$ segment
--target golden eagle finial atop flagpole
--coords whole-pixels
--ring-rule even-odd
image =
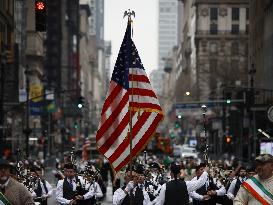
[[[124,13],[123,19],[124,18],[127,16],[128,16],[128,22],[131,22],[131,16],[135,17],[135,13],[132,9],[132,12],[129,8],[127,12],[126,10]]]

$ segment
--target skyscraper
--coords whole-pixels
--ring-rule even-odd
[[[178,4],[177,0],[159,0],[158,13],[159,17],[157,18],[159,19],[158,26],[158,69],[151,73],[151,82],[160,100],[160,96],[162,96],[163,88],[164,85],[162,84],[164,75],[164,70],[165,62],[169,55],[168,55],[172,50],[173,47],[177,45],[178,39]]]
[[[177,45],[178,37],[178,1],[176,0],[159,0],[159,8],[158,15],[159,13],[158,34],[158,68],[162,70],[164,67],[164,60],[168,55],[168,53],[172,50],[173,46]]]

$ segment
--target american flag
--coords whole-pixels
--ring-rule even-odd
[[[102,108],[100,125],[96,135],[96,141],[98,149],[109,161],[116,172],[120,171],[125,166],[130,162],[130,138],[132,134],[132,158],[136,157],[138,153],[142,150],[149,141],[155,132],[160,122],[163,118],[163,113],[155,93],[153,91],[149,80],[147,76],[133,41],[131,38],[131,26],[129,22],[124,37],[114,69],[111,80],[108,93],[104,104]],[[130,121],[132,129],[130,133]]]

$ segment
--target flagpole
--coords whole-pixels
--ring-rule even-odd
[[[132,109],[131,109],[129,104],[130,114],[130,132],[129,130],[130,134],[130,164],[129,162],[130,170],[130,176],[132,179],[132,138],[133,140],[132,131]],[[130,9],[127,15],[128,15],[128,25],[131,25],[132,20],[131,19]],[[131,56],[131,46],[130,44],[126,44],[129,45],[130,48],[129,53],[129,57]],[[129,58],[130,61],[129,60],[129,65],[130,67],[131,61],[130,63],[131,59],[131,58]],[[131,98],[133,98],[133,89],[132,92]],[[130,37],[129,41],[131,38],[131,29],[130,32]],[[131,205],[131,201],[130,199],[130,203]],[[129,101],[130,103],[130,100]]]
[[[130,172],[130,176],[131,180],[133,179],[132,176],[132,142],[133,138],[132,129],[132,110],[129,104],[130,121],[129,137],[130,139],[130,160],[129,164]],[[133,21],[132,21],[131,17],[132,15],[135,16],[135,12],[128,9],[129,10],[124,12],[124,17],[127,16],[128,16],[128,27],[129,25],[131,26]],[[131,63],[132,50],[132,46],[131,42],[127,42],[128,50],[129,55],[128,56],[128,65],[130,69]],[[131,30],[129,32],[129,38],[127,38],[127,41],[131,41]],[[132,205],[132,198],[130,195],[130,205]],[[132,101],[133,99],[133,89],[131,95]],[[129,28],[131,29],[131,27]],[[130,100],[129,101],[130,103]]]

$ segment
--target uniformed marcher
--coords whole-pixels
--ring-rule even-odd
[[[239,190],[234,200],[234,205],[249,205],[268,204],[273,204],[273,156],[269,154],[262,154],[255,159],[257,176],[255,175],[246,180],[242,185]]]
[[[233,203],[233,201],[237,194],[240,188],[241,184],[245,181],[246,181],[247,177],[246,174],[247,176],[246,168],[244,167],[240,167],[239,176],[231,182],[231,183],[228,190],[227,191],[227,197],[228,197],[230,201],[226,201],[227,204],[231,204],[232,205]]]
[[[52,196],[53,190],[53,189],[49,182],[44,179],[43,174],[43,170],[39,167],[35,167],[32,169],[32,173],[36,176],[33,177],[37,178],[37,185],[33,191],[32,195],[34,199],[35,202],[40,202],[41,205],[47,205],[47,199]]]
[[[125,179],[126,185],[122,187],[117,189],[114,193],[113,198],[113,205],[149,205],[150,203],[150,199],[147,192],[141,187],[137,185],[139,185],[139,176],[136,171],[136,169],[132,169],[132,176],[129,168],[126,170]]]
[[[92,189],[90,189],[86,192],[83,187],[84,181],[82,177],[76,175],[76,166],[70,163],[68,163],[64,165],[64,170],[65,178],[61,180],[58,181],[56,191],[56,200],[61,204],[75,204],[79,205],[84,204],[86,200],[88,200],[93,197],[94,194]]]
[[[84,188],[87,193],[90,189],[93,193],[93,196],[88,200],[86,200],[84,204],[89,205],[93,205],[97,204],[97,201],[103,197],[103,194],[100,186],[96,181],[96,174],[94,170],[95,169],[94,167],[90,167],[89,170],[84,170],[88,172],[87,176],[85,176],[85,183]]]
[[[16,205],[33,205],[35,204],[32,197],[30,193],[25,186],[17,181],[11,177],[10,178],[10,173],[11,167],[8,162],[8,161],[1,159],[0,160],[0,196],[1,194],[0,200],[0,204],[2,204],[3,199],[6,203],[3,202],[3,204],[8,204],[7,202],[8,200],[9,204]]]
[[[208,179],[205,184],[195,191],[191,192],[190,195],[193,200],[193,205],[214,205],[221,200],[221,196],[223,196],[226,194],[226,190],[225,188],[218,179],[214,178],[211,176],[209,176]],[[201,165],[196,166],[196,177],[195,177],[191,180],[194,181],[198,180],[206,166],[204,163],[199,164]]]
[[[180,173],[180,165],[175,163],[172,163],[170,167],[171,175],[173,179],[173,180],[170,181],[162,185],[160,193],[158,197],[154,200],[154,204],[159,205],[188,205],[189,203],[189,192],[195,191],[199,188],[204,185],[207,180],[208,176],[208,172],[204,171],[197,181],[185,181],[181,179],[179,179]]]

